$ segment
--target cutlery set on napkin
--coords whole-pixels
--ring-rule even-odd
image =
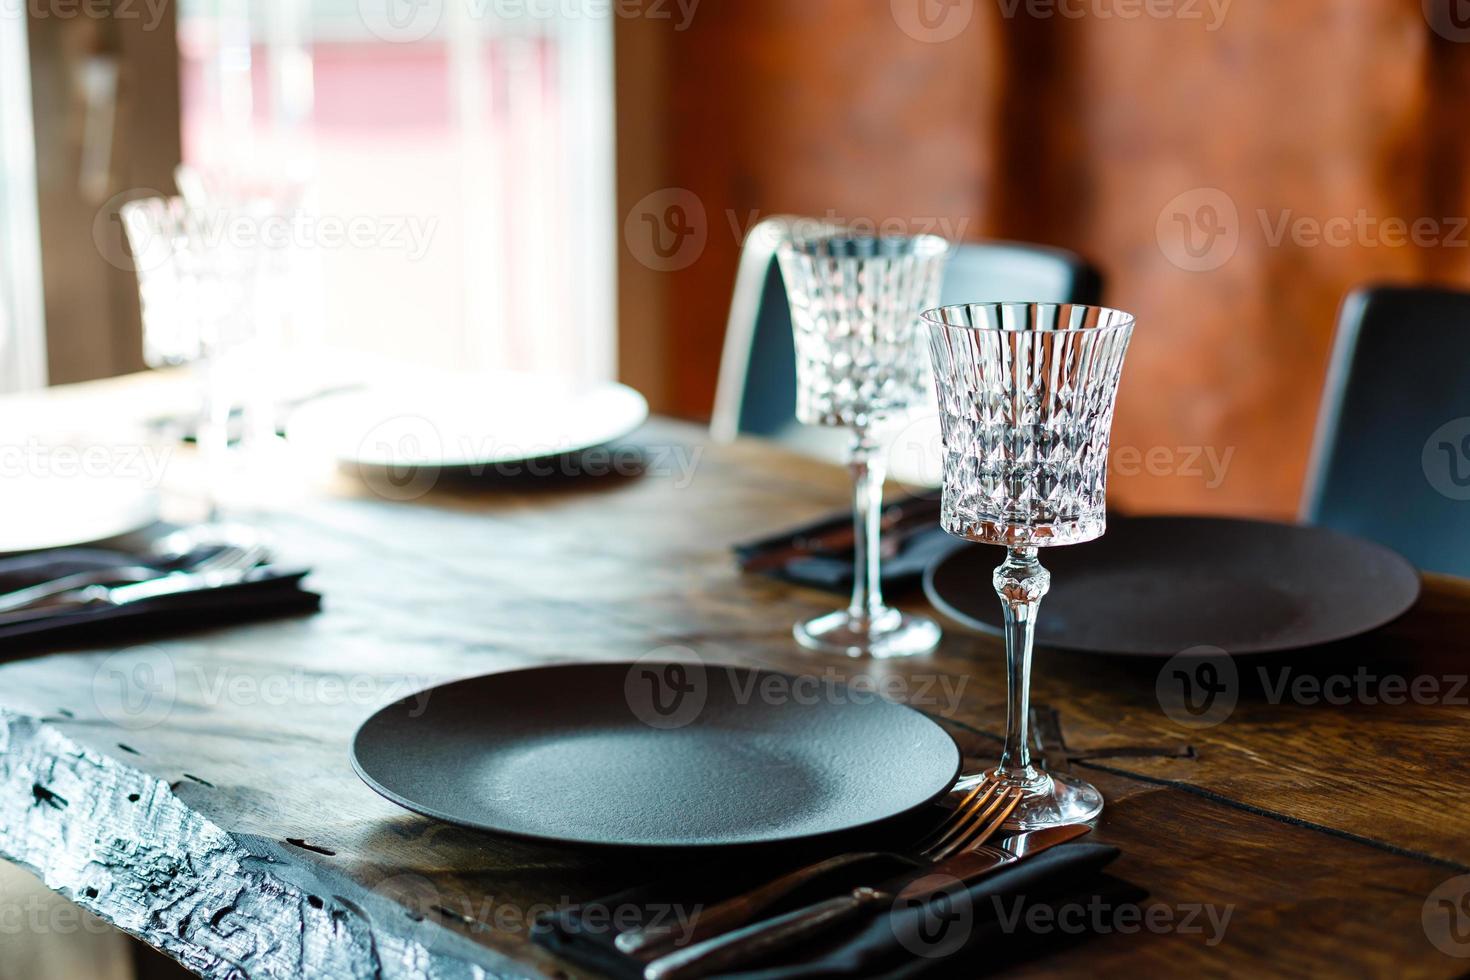
[[[746,573],[769,575],[784,581],[838,593],[852,591],[854,532],[852,514],[843,513],[735,547],[738,566]],[[918,585],[927,567],[960,544],[939,526],[941,499],[936,490],[929,494],[908,496],[885,505],[881,518],[883,562],[880,568],[883,589],[894,594]]]
[[[0,557],[0,652],[18,651],[34,641],[112,639],[121,631],[132,633],[198,627],[316,609],[321,596],[300,587],[307,570],[271,565],[269,553],[259,544],[215,540],[193,528],[134,534],[110,547],[65,548]]]
[[[911,976],[937,970],[977,975],[1086,937],[1087,929],[1056,930],[1066,908],[1113,908],[1142,901],[1147,892],[1102,872],[1120,853],[1114,847],[1077,841],[1091,829],[1083,824],[1009,833],[931,864],[900,854],[864,854],[864,861],[828,860],[835,870],[767,902],[766,898],[781,879],[733,896],[710,891],[710,882],[750,884],[749,872],[710,868],[559,911],[537,924],[536,941],[559,954],[615,977],[668,980],[730,975],[768,980],[802,976]],[[605,928],[631,909],[656,921],[618,931]]]

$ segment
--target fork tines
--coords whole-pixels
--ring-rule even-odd
[[[1025,792],[1021,789],[1007,786],[999,781],[988,779],[977,785],[955,808],[948,818],[919,844],[919,855],[931,861],[938,861],[963,848],[985,842],[995,833],[1015,809]]]

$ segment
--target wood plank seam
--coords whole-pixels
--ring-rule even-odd
[[[1067,761],[1079,762],[1104,758],[1179,758],[1193,760],[1199,758],[1196,749],[1189,744],[1170,747],[1148,746],[1119,746],[1088,750],[1072,749],[1061,735],[1061,713],[1055,709],[1046,707],[1056,728],[1057,744]],[[962,721],[934,712],[915,708],[943,725],[948,725],[1000,744],[1004,743],[1004,735],[977,728]]]
[[[1299,818],[1234,799],[1183,781],[1154,777],[1099,763],[1090,759],[1076,759],[1078,765],[1149,784],[1179,790],[1224,806],[1292,826],[1313,831],[1377,849],[1398,856],[1434,865],[1461,873],[1470,873],[1470,866],[1455,861]]]

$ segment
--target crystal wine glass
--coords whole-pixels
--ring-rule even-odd
[[[196,442],[203,458],[207,528],[240,539],[254,532],[221,524],[220,495],[229,448],[229,419],[239,391],[251,381],[236,355],[252,341],[256,327],[252,302],[256,250],[232,240],[228,215],[215,215],[175,197],[131,200],[121,207],[120,214],[137,272],[141,304],[145,362],[152,367],[191,365],[197,373],[199,397]]]
[[[855,575],[849,607],[796,625],[794,635],[805,648],[854,656],[895,657],[927,653],[937,645],[941,632],[932,620],[885,606],[880,585],[880,517],[885,461],[876,432],[885,423],[932,399],[930,376],[919,320],[919,311],[936,304],[950,244],[938,236],[870,236],[826,229],[815,235],[789,234],[777,251],[791,309],[797,366],[797,418],[802,424],[849,427],[854,434],[849,464],[854,483]]]
[[[1102,811],[1103,799],[1094,787],[1069,775],[1048,773],[1031,759],[1029,743],[1029,686],[1035,620],[1051,576],[1038,560],[1038,549],[1090,541],[1104,534],[1107,460],[1115,397],[1135,317],[1117,310],[1079,305],[1009,303],[950,306],[924,312],[935,373],[944,449],[943,528],[958,538],[1006,547],[1006,559],[994,572],[993,583],[1003,605],[1008,678],[1007,731],[1001,762],[991,775],[1026,792],[1011,821],[1026,829],[1089,820]]]

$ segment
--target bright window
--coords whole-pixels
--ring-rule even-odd
[[[319,289],[298,299],[303,331],[330,345],[432,366],[531,370],[589,379],[612,378],[615,368],[615,285],[611,23],[607,16],[582,15],[575,3],[506,5],[493,0],[274,0],[268,3],[192,0],[179,9],[184,162],[200,169],[235,169],[241,159],[273,178],[300,180],[313,219],[292,233]]]

